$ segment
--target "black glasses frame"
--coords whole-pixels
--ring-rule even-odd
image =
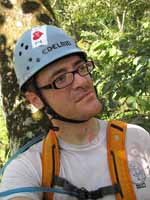
[[[80,65],[77,69],[73,71],[67,72],[61,75],[62,76],[66,74],[72,74],[73,76],[72,80],[69,84],[64,87],[58,87],[56,86],[56,82],[59,77],[57,78],[51,83],[47,85],[40,87],[38,88],[41,89],[60,89],[65,88],[72,84],[72,83],[74,80],[74,75],[77,73],[81,76],[83,77],[89,74],[91,74],[91,73],[94,68],[94,62],[92,61],[86,61],[86,62]],[[86,65],[87,71],[88,72],[83,75],[81,74],[79,70],[81,66],[84,66],[82,65]],[[91,67],[91,69],[89,68]],[[90,67],[89,66],[90,64]]]

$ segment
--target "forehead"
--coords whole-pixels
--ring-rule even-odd
[[[66,72],[68,68],[70,69],[74,67],[83,61],[83,59],[78,55],[73,55],[66,57],[59,60],[49,65],[38,73],[37,75],[37,79],[46,75],[50,76],[48,77],[55,75],[53,74],[59,73],[60,70],[64,70],[65,71],[66,69]]]

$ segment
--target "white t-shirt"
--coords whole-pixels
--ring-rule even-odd
[[[98,136],[91,142],[85,145],[71,145],[66,143],[59,139],[60,149],[61,149],[60,160],[61,165],[60,168],[60,176],[65,178],[78,188],[83,187],[90,191],[95,190],[101,187],[111,185],[111,179],[109,173],[107,159],[106,138],[106,134],[107,122],[105,121],[99,120],[100,126],[100,130]],[[126,144],[128,163],[132,180],[137,198],[137,200],[150,200],[150,137],[149,133],[139,126],[128,124],[127,127],[126,140]],[[0,192],[10,189],[21,187],[41,187],[42,174],[41,157],[42,141],[33,146],[21,155],[16,159],[6,168],[0,188]],[[13,197],[28,197],[34,200],[42,200],[42,193],[18,193],[6,197],[1,199],[5,200],[9,199]],[[76,200],[76,198],[65,195],[59,194],[55,194],[54,197],[55,200]],[[103,197],[103,200],[115,200],[114,195],[108,195]]]

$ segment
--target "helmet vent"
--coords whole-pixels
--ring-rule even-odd
[[[25,47],[25,50],[27,50],[29,46],[27,44]]]
[[[30,70],[30,67],[28,66],[25,68],[28,70]]]
[[[40,58],[36,58],[36,62],[40,62]]]
[[[19,56],[23,55],[22,54],[21,50],[19,53]]]
[[[29,62],[32,62],[32,58],[29,58]]]
[[[24,43],[21,43],[21,47],[25,46],[24,45]]]

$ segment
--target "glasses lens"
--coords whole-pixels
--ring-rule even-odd
[[[64,88],[71,84],[73,82],[74,76],[75,73],[79,73],[81,77],[82,76],[85,76],[89,74],[93,69],[94,65],[93,66],[93,62],[89,61],[88,62],[81,64],[78,68],[78,69],[72,72],[68,72],[59,76],[54,82],[55,87],[58,89]]]
[[[63,88],[69,85],[73,80],[73,74],[71,73],[66,73],[64,74],[59,76],[55,81],[55,86],[58,88]]]
[[[92,71],[94,67],[94,63],[92,61],[88,61],[86,64],[87,68],[88,68],[88,72],[92,72]]]
[[[78,69],[79,74],[82,76],[84,76],[90,73],[93,69],[93,63],[89,61],[89,62],[82,64]]]

